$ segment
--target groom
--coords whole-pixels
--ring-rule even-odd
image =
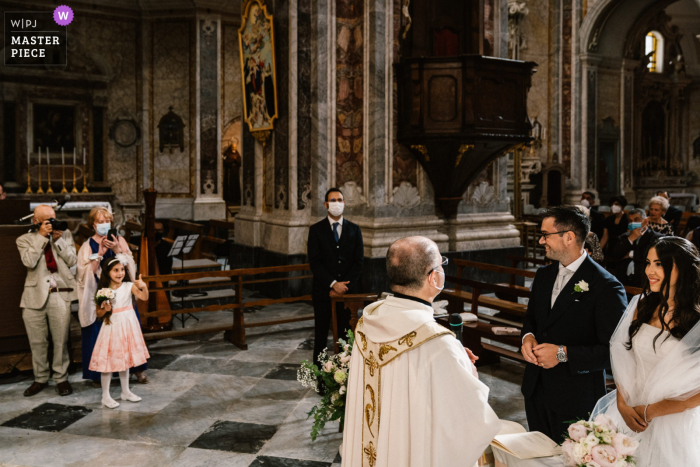
[[[584,241],[589,232],[590,223],[586,215],[575,206],[549,208],[542,216],[540,244],[544,245],[547,257],[554,262],[550,265],[539,269],[534,280],[523,329],[522,353],[527,362],[522,388],[529,430],[543,433],[557,442],[561,442],[571,420],[588,419],[598,399],[605,395],[605,370],[610,368],[609,341],[627,306],[625,290],[618,280],[590,258],[584,250]]]

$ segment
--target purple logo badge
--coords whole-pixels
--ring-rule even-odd
[[[53,16],[56,23],[61,26],[66,26],[71,23],[74,17],[74,14],[71,8],[65,5],[62,5],[57,7],[54,11]]]

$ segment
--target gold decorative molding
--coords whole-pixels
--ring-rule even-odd
[[[427,149],[424,145],[411,145],[410,147],[411,149],[419,151],[424,157],[427,162],[431,161],[430,160]]]
[[[462,144],[459,149],[455,164],[456,169],[459,165],[465,153],[472,150],[475,146],[472,144]]]

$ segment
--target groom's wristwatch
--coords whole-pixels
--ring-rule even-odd
[[[557,360],[561,363],[564,363],[568,361],[568,358],[566,353],[564,350],[564,346],[559,346],[558,351],[556,356]]]

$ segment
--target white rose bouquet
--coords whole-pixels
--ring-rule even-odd
[[[600,414],[591,422],[581,420],[569,426],[567,438],[562,445],[565,467],[632,467],[636,464],[633,455],[638,447],[638,442],[622,433],[618,433],[615,424],[608,416]]]
[[[95,303],[98,308],[102,307],[102,304],[106,301],[112,300],[116,298],[116,293],[113,289],[109,288],[102,288],[97,291],[95,295]],[[111,313],[113,312],[109,311],[103,316],[104,324],[108,325],[111,324],[110,319]]]
[[[342,429],[345,413],[345,406],[349,365],[354,339],[353,331],[348,330],[347,335],[348,341],[339,338],[338,342],[342,350],[340,354],[328,355],[326,348],[319,356],[320,369],[314,364],[304,360],[297,374],[297,380],[305,387],[312,387],[316,392],[320,392],[319,383],[326,387],[321,400],[308,414],[309,417],[314,416],[314,422],[311,433],[311,440],[315,440],[319,433],[324,427],[326,422],[339,420]]]

